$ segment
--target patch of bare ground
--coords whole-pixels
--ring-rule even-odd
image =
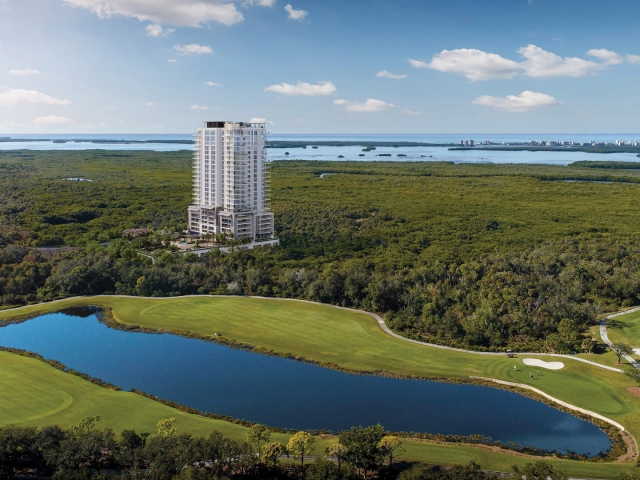
[[[628,387],[627,390],[630,393],[635,396],[640,398],[640,388],[638,387]]]
[[[627,446],[627,452],[616,459],[616,463],[624,463],[636,461],[638,457],[638,451],[637,444],[632,436],[626,431],[619,432]],[[633,395],[640,396],[640,391],[639,391]],[[640,390],[636,386],[634,390]]]

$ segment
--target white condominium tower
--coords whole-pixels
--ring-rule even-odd
[[[231,122],[206,122],[205,127],[198,130],[195,136],[195,148],[193,170],[193,204],[188,207],[190,231],[205,234],[211,233],[218,234],[225,233],[236,239],[249,239],[253,242],[274,238],[274,217],[269,208],[269,173],[266,167],[266,135],[265,124],[259,123]]]

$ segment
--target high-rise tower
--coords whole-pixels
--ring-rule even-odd
[[[195,148],[193,170],[193,204],[188,207],[189,217],[189,230],[203,234],[212,233],[216,234],[225,233],[237,239],[249,239],[253,241],[267,240],[274,237],[274,217],[269,208],[269,174],[266,161],[266,135],[265,124],[259,123],[231,122],[206,122],[205,127],[198,130],[195,136]]]

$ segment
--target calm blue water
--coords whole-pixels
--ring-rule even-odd
[[[49,359],[55,359],[74,369],[128,389],[134,388],[202,410],[286,428],[341,431],[355,425],[381,424],[391,431],[411,431],[461,435],[482,434],[504,442],[511,441],[524,445],[563,452],[570,451],[594,455],[611,447],[608,437],[593,425],[543,404],[513,393],[485,387],[345,374],[291,360],[258,355],[205,342],[166,334],[160,335],[125,332],[108,328],[92,314],[84,317],[57,313],[42,316],[23,323],[0,328],[0,345],[36,352]]]
[[[506,134],[498,135],[494,134],[404,135],[298,135],[276,134],[269,136],[269,140],[309,141],[309,148],[281,149],[267,149],[268,160],[292,159],[334,161],[334,160],[346,160],[371,161],[375,160],[398,161],[450,161],[458,163],[522,163],[527,164],[538,163],[563,165],[582,160],[640,161],[633,153],[607,154],[589,154],[577,152],[536,152],[450,151],[444,147],[422,147],[380,148],[371,152],[362,152],[362,147],[320,147],[316,149],[311,148],[314,142],[323,141],[401,141],[440,144],[458,144],[460,140],[472,139],[478,143],[488,141],[497,143],[506,142],[523,142],[535,140],[588,142],[592,140],[599,142],[631,141],[640,140],[640,134]],[[0,142],[0,150],[26,149],[39,150],[85,150],[89,149],[166,151],[191,150],[192,145],[155,143],[141,144],[95,144],[83,141],[62,143],[42,142]],[[135,135],[93,134],[59,134],[53,135],[0,134],[18,139],[35,139],[39,138],[88,140],[92,139],[111,140],[190,140],[194,137],[190,134],[139,134]],[[393,155],[390,157],[377,157],[380,153]],[[407,157],[397,157],[398,153]],[[339,154],[345,158],[339,159]]]

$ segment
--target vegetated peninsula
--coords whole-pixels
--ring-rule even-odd
[[[183,139],[150,139],[144,140],[122,139],[81,139],[71,137],[67,139],[53,138],[22,138],[0,137],[0,143],[15,143],[20,142],[33,143],[42,142],[65,143],[82,143],[105,144],[120,144],[124,145],[133,144],[183,144],[190,145],[194,144],[194,140]]]
[[[300,141],[273,141],[267,140],[267,148],[300,148],[310,146],[337,146],[390,147],[445,147],[455,145],[451,143],[443,144],[418,142],[396,141]],[[177,144],[194,145],[194,140],[186,139],[182,140],[162,139],[147,139],[143,140],[123,139],[79,139],[71,137],[67,139],[54,138],[22,138],[0,137],[0,143],[31,142],[44,142],[67,143],[81,142],[97,144],[148,144],[152,143],[167,144]]]

